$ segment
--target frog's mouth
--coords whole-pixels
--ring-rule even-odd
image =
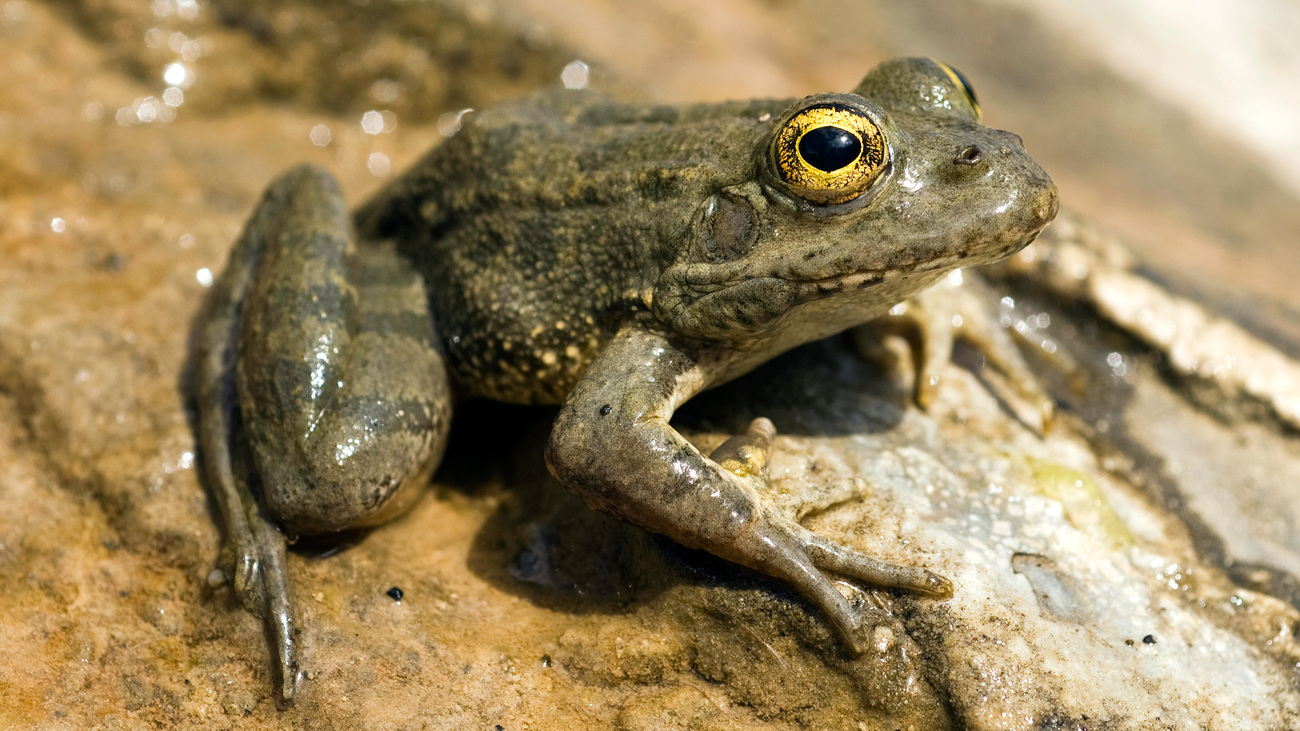
[[[916,278],[952,270],[957,268],[979,266],[1001,260],[1019,251],[1036,239],[1040,231],[1036,231],[1022,239],[985,252],[975,257],[954,255],[920,261],[904,262],[893,265],[886,269],[868,269],[846,274],[823,277],[786,276],[782,278],[795,288],[798,302],[812,301],[845,292],[863,290],[895,280]]]
[[[883,283],[890,272],[867,271],[847,275],[807,280],[788,280],[796,289],[798,301],[809,301],[848,291],[863,290]]]
[[[648,303],[657,317],[684,335],[706,338],[728,338],[752,336],[766,331],[794,307],[840,295],[882,288],[878,293],[868,295],[856,305],[871,310],[907,299],[943,273],[959,267],[976,266],[1003,258],[1031,243],[1038,231],[991,248],[971,247],[958,250],[981,252],[975,255],[954,254],[921,260],[891,261],[886,265],[860,269],[829,276],[816,276],[831,268],[831,262],[810,259],[793,267],[775,268],[762,275],[754,272],[763,268],[754,261],[720,264],[690,263],[669,267],[659,278]]]
[[[960,253],[866,263],[860,266],[835,256],[830,249],[807,255],[795,263],[778,263],[756,259],[717,263],[693,262],[672,267],[665,274],[689,296],[702,297],[745,285],[749,281],[763,279],[780,281],[800,293],[799,300],[817,299],[843,292],[866,289],[889,281],[966,267],[980,266],[1001,260],[1025,247],[1037,237],[1041,228],[1020,237],[1001,241],[971,242],[964,246],[951,246],[952,250]],[[788,251],[783,253],[784,258],[791,258]]]

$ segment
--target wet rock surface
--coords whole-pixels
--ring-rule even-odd
[[[848,55],[806,71],[816,41],[839,50],[847,29],[790,39],[781,29],[819,27],[821,3],[733,9],[732,25],[773,43],[708,52],[707,22],[664,2],[643,10],[656,30],[627,31],[625,64],[606,48],[616,34],[603,3],[502,6],[454,3],[284,6],[273,13],[242,3],[0,2],[0,63],[11,79],[0,96],[0,511],[0,720],[6,727],[423,728],[1181,728],[1274,729],[1300,725],[1298,445],[1288,321],[1295,299],[1243,310],[1244,291],[1220,299],[1177,265],[1156,280],[1105,235],[1070,218],[994,276],[995,306],[1062,407],[1058,427],[1043,437],[1016,418],[974,350],[963,350],[928,412],[912,407],[906,350],[891,346],[895,362],[865,362],[844,338],[808,346],[686,406],[677,422],[707,449],[762,414],[778,426],[772,489],[784,507],[819,532],[891,561],[924,564],[955,581],[952,600],[917,599],[844,582],[845,595],[880,615],[869,654],[852,658],[814,610],[783,586],[590,511],[547,476],[539,454],[552,412],[475,403],[459,412],[449,457],[428,496],[405,518],[367,534],[299,546],[290,557],[308,675],[293,709],[275,709],[261,623],[204,582],[221,541],[199,473],[184,385],[193,320],[234,236],[267,180],[299,161],[328,165],[357,202],[437,140],[458,111],[552,82],[573,57],[606,54],[594,77],[632,87],[687,78],[737,79],[702,92],[684,82],[659,93],[689,98],[789,94],[851,83],[886,54],[923,52],[877,31]],[[887,17],[905,38],[940,32],[886,2],[865,5],[853,22]],[[656,69],[658,34],[679,36],[683,57]],[[1232,273],[1249,280],[1253,255],[1247,250]],[[1227,305],[1247,329],[1214,314]],[[1178,238],[1155,217],[1156,239]]]

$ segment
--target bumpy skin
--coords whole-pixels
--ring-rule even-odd
[[[707,458],[668,425],[674,410],[697,392],[736,377],[789,348],[877,318],[953,268],[993,262],[1026,245],[1057,213],[1056,188],[1011,134],[982,127],[970,92],[952,71],[928,59],[901,59],[878,66],[851,94],[824,94],[797,101],[762,101],[680,107],[617,105],[592,92],[554,92],[470,116],[467,126],[358,212],[353,236],[338,190],[323,171],[300,168],[273,184],[235,249],[217,288],[201,351],[201,439],[229,536],[214,581],[230,578],[249,606],[265,615],[279,656],[281,701],[291,699],[297,674],[292,616],[277,525],[296,535],[378,523],[407,507],[441,454],[449,416],[447,376],[465,392],[518,403],[563,403],[545,453],[550,471],[594,507],[791,583],[818,605],[856,651],[866,646],[864,621],[833,586],[831,573],[936,595],[950,593],[948,581],[923,569],[889,565],[822,539],[769,509],[762,496],[772,425],[763,418]],[[877,125],[887,145],[887,162],[867,188],[848,202],[818,205],[778,174],[772,137],[796,112],[818,105],[848,105]],[[245,442],[253,460],[245,470],[230,461]]]

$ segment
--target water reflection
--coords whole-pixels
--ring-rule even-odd
[[[175,110],[155,97],[150,96],[135,99],[130,106],[119,108],[116,113],[115,118],[118,124],[125,126],[158,122],[166,123],[175,120]]]
[[[374,135],[393,132],[397,126],[397,115],[389,110],[370,110],[363,115],[361,123],[362,130],[367,134]]]
[[[367,163],[367,167],[371,174],[377,177],[383,177],[388,175],[391,169],[391,162],[388,156],[380,152],[374,152],[368,158]]]
[[[401,83],[388,79],[379,79],[373,83],[370,89],[370,94],[376,101],[387,104],[395,102],[401,95],[404,87]]]
[[[589,82],[589,66],[584,62],[580,60],[574,60],[567,64],[562,71],[561,76],[561,80],[565,88],[570,89],[583,89],[587,87]]]
[[[445,137],[449,137],[455,134],[461,127],[462,119],[465,115],[474,111],[471,107],[455,112],[448,112],[441,115],[437,122],[437,127],[440,133]]]
[[[199,9],[197,0],[153,0],[150,6],[152,12],[156,17],[165,18],[174,15],[187,20],[191,20],[197,17]]]
[[[171,122],[175,117],[175,109],[185,103],[185,90],[191,87],[195,80],[195,75],[191,66],[204,52],[205,39],[193,39],[178,31],[169,32],[163,28],[153,27],[144,33],[145,46],[155,49],[167,48],[179,56],[181,60],[168,63],[162,70],[161,79],[168,86],[161,94],[161,99],[152,96],[136,99],[131,106],[119,108],[115,116],[117,122],[122,125],[147,124],[154,122]],[[192,0],[154,2],[152,8],[156,16],[165,17],[174,14],[187,19],[193,16],[182,8],[198,8]],[[83,111],[83,116],[91,122],[102,117],[102,107],[94,108],[89,103]]]
[[[317,124],[311,128],[309,135],[310,140],[315,146],[322,147],[326,146],[332,141],[332,133],[330,127],[324,124]]]
[[[192,79],[185,65],[177,62],[173,62],[164,69],[163,78],[164,82],[170,86],[183,88],[188,87]]]

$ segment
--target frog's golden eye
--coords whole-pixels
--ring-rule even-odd
[[[773,138],[771,156],[777,176],[798,196],[813,203],[829,205],[847,202],[861,196],[886,167],[887,151],[883,133],[874,120],[864,112],[851,106],[833,102],[809,106],[797,112],[781,127]]]
[[[937,60],[931,59],[950,79],[965,95],[974,113],[975,121],[979,121],[982,116],[982,111],[973,87],[965,75],[955,68]]]

